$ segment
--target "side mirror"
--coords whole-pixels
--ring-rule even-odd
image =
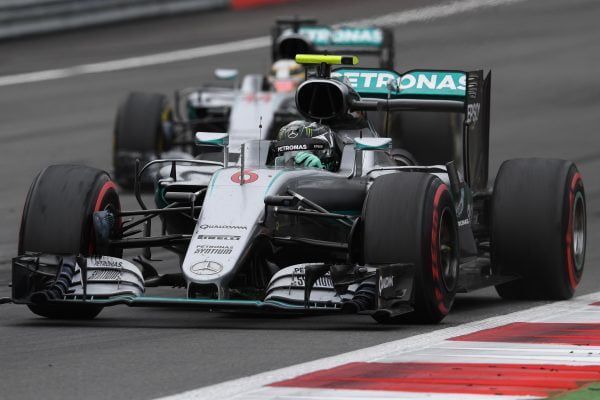
[[[223,69],[219,68],[221,69],[215,69],[214,74],[215,78],[221,80],[234,80],[238,77],[239,71],[236,69]]]
[[[229,143],[229,133],[204,132],[197,132],[195,135],[195,144],[199,146],[213,146],[226,147]]]
[[[355,150],[391,150],[392,146],[392,138],[354,138],[354,144]]]
[[[354,176],[362,176],[363,172],[363,151],[390,151],[392,147],[392,138],[374,138],[370,137],[368,138],[354,138],[355,157]]]
[[[214,146],[221,147],[223,151],[223,166],[228,168],[229,156],[228,151],[229,137],[229,133],[203,132],[197,132],[195,135],[195,144],[198,146]]]

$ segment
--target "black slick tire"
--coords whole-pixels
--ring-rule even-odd
[[[113,163],[116,182],[121,186],[128,189],[133,188],[135,169],[135,160],[140,159],[142,165],[159,157],[162,152],[170,148],[172,123],[173,121],[172,110],[165,96],[161,94],[137,92],[133,92],[128,95],[118,109],[115,123],[113,139]]]
[[[57,165],[48,167],[38,174],[29,190],[23,211],[19,236],[19,255],[28,252],[38,252],[54,254],[72,254],[91,255],[96,254],[92,222],[93,212],[109,209],[120,210],[119,198],[115,185],[106,172],[80,165]],[[78,306],[33,305],[29,308],[36,314],[49,318],[72,319],[92,319],[101,311],[102,307],[82,305]],[[105,255],[122,257],[122,249],[110,248]]]
[[[421,323],[438,323],[447,315],[453,303],[458,282],[459,264],[459,254],[457,221],[454,207],[448,187],[438,178],[430,174],[422,173],[395,173],[378,177],[369,189],[363,210],[363,260],[365,264],[412,263],[415,267],[415,277],[413,289],[414,299],[414,312],[396,317],[375,317],[378,322],[387,323],[416,322]]]
[[[494,186],[491,210],[491,258],[495,273],[520,275],[522,279],[495,286],[501,297],[508,299],[562,300],[571,298],[583,274],[586,242],[586,208],[584,188],[580,173],[572,162],[561,160],[532,158],[507,160],[501,165]]]

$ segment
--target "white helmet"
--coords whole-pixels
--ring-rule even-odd
[[[268,78],[271,85],[276,92],[293,92],[304,79],[304,72],[302,66],[293,60],[285,59],[277,61],[273,64]]]

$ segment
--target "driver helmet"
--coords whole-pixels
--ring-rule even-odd
[[[339,163],[339,159],[336,149],[332,130],[327,126],[317,122],[303,121],[294,121],[282,127],[279,132],[276,145],[277,159],[277,164],[289,166],[301,164],[306,160],[305,154],[316,156],[320,162],[322,168],[332,171],[336,170]]]
[[[275,62],[272,66],[268,79],[271,85],[276,92],[293,92],[304,79],[304,74],[302,66],[293,60],[283,59]]]

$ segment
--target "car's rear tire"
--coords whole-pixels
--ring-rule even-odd
[[[363,261],[367,264],[410,263],[415,265],[414,296],[414,312],[396,317],[376,317],[377,322],[386,323],[414,322],[425,323],[438,323],[447,315],[453,303],[457,288],[459,271],[459,253],[457,220],[454,207],[448,187],[437,177],[424,173],[395,173],[378,177],[369,189],[363,210]]]
[[[38,174],[28,192],[22,216],[19,238],[19,255],[28,252],[38,252],[54,254],[75,254],[88,255],[97,254],[92,223],[93,212],[104,210],[120,210],[120,201],[115,185],[106,172],[80,165],[57,165],[48,167]],[[103,309],[101,307],[84,305],[68,306],[42,305],[31,305],[30,309],[36,314],[50,318],[73,319],[92,319]],[[103,255],[122,257],[122,249],[110,248]]]
[[[509,299],[532,299],[561,300],[571,298],[583,274],[586,240],[586,208],[583,182],[577,168],[571,161],[532,158],[505,161],[500,168],[495,182],[491,210],[491,258],[495,273],[521,275],[522,279],[495,286],[501,297]]]
[[[162,152],[169,150],[172,140],[173,120],[172,109],[165,95],[152,93],[132,92],[118,108],[114,130],[113,163],[116,182],[121,186],[129,189],[133,187],[135,172],[135,160],[140,159],[143,164],[159,157]],[[145,183],[150,183],[146,178]]]

